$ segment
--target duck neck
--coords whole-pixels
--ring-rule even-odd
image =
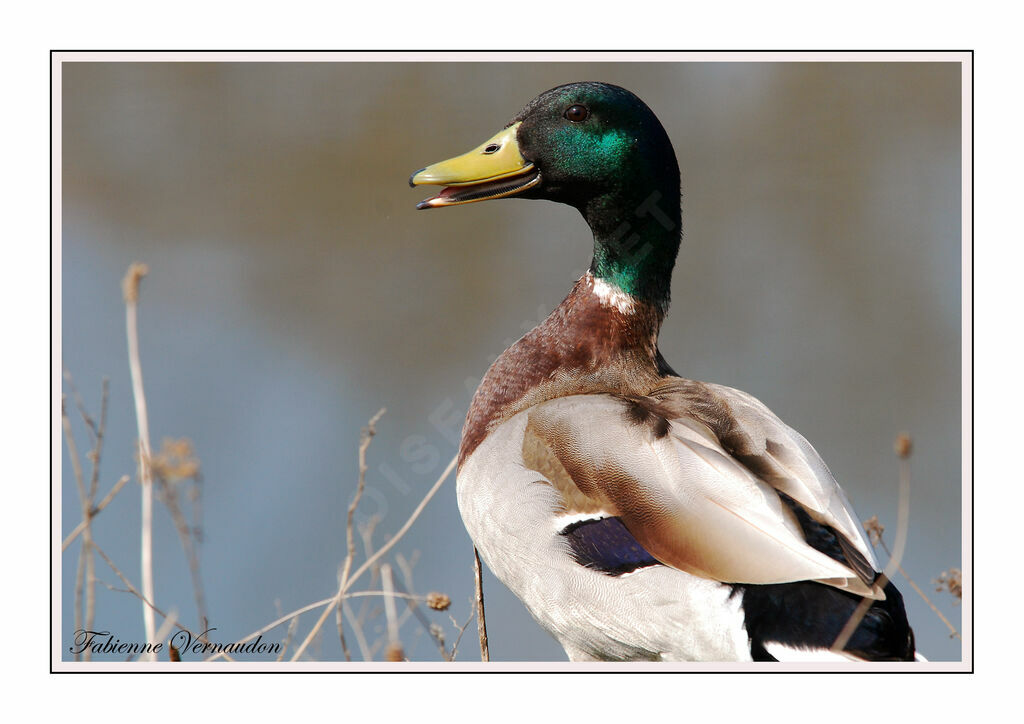
[[[581,210],[594,235],[594,255],[590,270],[595,278],[639,300],[656,306],[664,313],[669,303],[672,272],[680,243],[681,224],[679,191],[677,182],[672,190],[639,186],[635,192],[622,189],[615,193],[594,198]]]
[[[498,357],[486,374],[474,396],[463,429],[459,464],[474,451],[490,430],[512,416],[546,400],[578,394],[610,393],[622,395],[645,395],[666,376],[674,374],[658,351],[657,338],[663,316],[662,309],[627,294],[587,272],[583,275],[560,305],[539,325],[530,331]]]

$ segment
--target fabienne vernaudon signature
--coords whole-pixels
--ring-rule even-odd
[[[209,634],[218,629],[211,627],[195,637],[189,632],[180,630],[171,637],[168,643],[180,654],[188,653],[203,656],[220,653],[233,654],[280,654],[282,644],[278,642],[271,643],[263,642],[261,634],[251,641],[243,643],[219,643],[210,641]],[[132,656],[151,654],[159,654],[165,650],[164,642],[140,642],[122,641],[110,632],[80,629],[75,632],[73,645],[68,648],[74,656],[89,650],[92,654],[120,654]]]

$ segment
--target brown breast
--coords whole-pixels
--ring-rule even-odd
[[[645,395],[666,376],[672,374],[657,350],[657,336],[665,313],[661,308],[639,301],[627,306],[611,304],[594,292],[594,278],[588,273],[580,279],[566,298],[544,321],[502,354],[489,369],[474,396],[463,428],[459,456],[459,466],[472,453],[491,429],[521,411],[546,400],[577,394],[606,393]]]

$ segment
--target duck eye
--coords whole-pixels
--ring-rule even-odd
[[[589,115],[589,111],[585,105],[575,104],[566,109],[564,116],[567,120],[575,123],[579,123],[585,120]]]

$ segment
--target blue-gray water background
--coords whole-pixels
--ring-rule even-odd
[[[500,350],[554,308],[589,262],[592,240],[575,210],[549,203],[511,199],[429,212],[413,209],[426,192],[407,187],[409,172],[480,144],[541,90],[572,80],[603,80],[631,88],[655,110],[673,140],[683,176],[684,238],[660,349],[681,375],[738,387],[758,397],[817,447],[863,518],[878,514],[891,546],[896,530],[898,469],[891,442],[904,429],[915,439],[909,537],[904,565],[957,627],[961,610],[929,584],[942,570],[961,566],[961,92],[959,64],[817,63],[572,64],[568,63],[150,63],[64,63],[62,99],[62,360],[95,414],[101,378],[110,377],[110,409],[99,496],[123,474],[134,474],[135,426],[119,281],[132,261],[149,264],[140,302],[141,353],[154,447],[165,437],[188,437],[202,462],[201,567],[214,640],[236,641],[284,613],[333,594],[345,548],[345,510],[355,491],[359,430],[380,406],[389,408],[370,450],[364,513],[383,516],[374,539],[379,543],[400,526],[456,450],[458,431],[474,385]],[[449,480],[396,550],[414,557],[416,592],[444,591],[460,624],[470,612],[472,553]],[[492,658],[502,660],[565,660],[561,649],[492,576],[485,576]],[[158,505],[154,548],[157,603],[194,627],[196,614],[187,566],[170,517]],[[95,520],[95,539],[138,586],[139,488],[133,483]],[[127,642],[143,640],[141,607],[133,595],[98,585],[96,626]],[[934,660],[958,660],[961,645],[898,575],[921,651]],[[72,641],[77,542],[61,558],[63,651]],[[77,492],[66,452],[62,474],[62,535],[80,521]],[[415,618],[402,627],[405,650],[414,660],[440,657]],[[333,616],[311,655],[341,658]],[[472,627],[460,647],[460,660],[478,658]],[[445,613],[426,612],[450,637],[455,632]],[[99,579],[123,587],[100,560]],[[317,616],[307,612],[297,627],[301,638]],[[79,448],[88,448],[84,427],[74,419]],[[371,639],[382,634],[380,616],[366,631]],[[278,641],[286,635],[283,626],[263,638]]]

